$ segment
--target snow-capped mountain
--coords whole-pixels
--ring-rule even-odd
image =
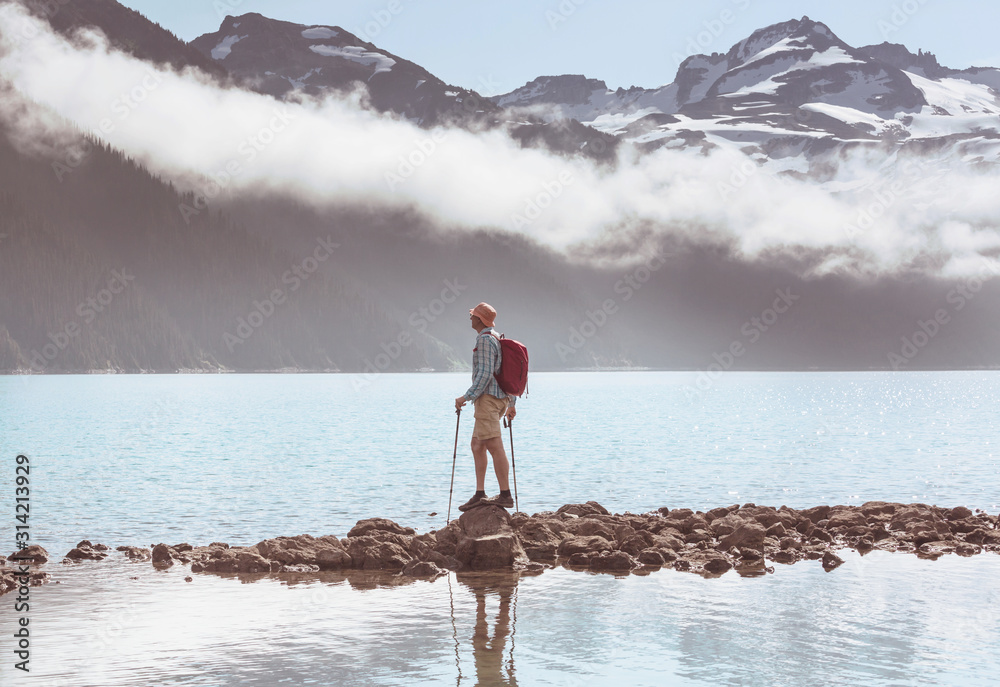
[[[297,90],[313,95],[350,89],[359,81],[368,88],[373,106],[380,111],[394,111],[422,124],[432,124],[443,120],[465,119],[495,112],[495,105],[466,89],[450,86],[420,66],[368,43],[338,26],[307,26],[267,18],[257,13],[249,13],[237,17],[227,16],[218,31],[198,37],[190,44],[232,74],[250,84],[258,91],[281,97]]]
[[[610,90],[604,82],[579,76],[540,77],[513,92],[493,98],[499,106],[526,110],[549,121],[566,117],[648,148],[691,145],[731,147],[772,157],[821,152],[845,143],[893,141],[911,143],[945,139],[964,145],[976,142],[982,159],[1000,162],[1000,69],[974,68],[961,71],[943,68],[932,54],[920,52],[916,56],[903,46],[887,43],[855,49],[843,42],[825,25],[805,17],[760,29],[724,54],[692,55],[681,64],[673,82],[656,90],[637,88]]]

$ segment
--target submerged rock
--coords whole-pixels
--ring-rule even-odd
[[[129,559],[137,562],[151,560],[151,549],[131,546],[119,546],[116,550],[123,553]]]
[[[49,555],[45,548],[40,545],[35,544],[10,554],[7,561],[12,565],[43,565],[49,561]]]
[[[72,549],[67,553],[63,562],[71,562],[85,560],[102,560],[108,556],[109,547],[102,544],[93,544],[87,540],[81,540],[76,547]]]
[[[171,567],[174,563],[171,554],[170,548],[165,544],[161,543],[154,546],[152,550],[152,562],[155,567]]]

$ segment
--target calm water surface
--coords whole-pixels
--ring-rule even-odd
[[[774,575],[745,580],[732,573],[714,581],[671,571],[622,579],[556,570],[525,579],[456,576],[408,584],[397,578],[322,577],[254,580],[198,575],[187,584],[183,567],[164,573],[114,558],[100,564],[49,566],[59,583],[33,590],[33,678],[26,681],[2,658],[0,683],[43,685],[384,685],[439,684],[604,685],[996,684],[1000,646],[1000,556],[928,561],[876,552],[825,574],[816,561],[778,568]],[[357,519],[384,515],[424,532],[444,525],[455,428],[452,400],[468,386],[467,375],[387,375],[371,379],[333,375],[0,377],[0,487],[13,494],[13,455],[24,452],[32,458],[32,538],[59,558],[82,537],[112,545],[222,541],[249,545],[267,537],[300,533],[344,535]],[[732,373],[698,399],[682,391],[696,380],[690,373],[535,374],[514,426],[520,508],[531,513],[594,498],[613,511],[643,512],[663,506],[703,509],[740,502],[799,507],[880,499],[1000,510],[996,409],[1000,407],[1000,373]],[[474,476],[467,446],[472,413],[462,413],[455,504],[470,495]],[[10,637],[15,619],[6,596],[0,603],[0,637]]]

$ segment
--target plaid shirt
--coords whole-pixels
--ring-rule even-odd
[[[516,401],[516,397],[507,395],[499,386],[493,374],[500,369],[502,357],[500,344],[493,327],[488,327],[480,332],[477,337],[473,358],[473,383],[464,396],[468,401],[474,402],[483,392],[502,399],[507,397],[512,407]]]

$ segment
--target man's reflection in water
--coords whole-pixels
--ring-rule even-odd
[[[473,656],[476,672],[476,687],[515,687],[517,683],[513,658],[514,621],[516,617],[516,591],[518,576],[514,574],[501,577],[458,575],[457,580],[472,590],[476,599],[476,615],[474,631],[472,635]],[[488,597],[499,597],[499,609],[494,620],[492,636],[488,621],[487,602]],[[504,660],[508,637],[510,638],[510,649],[508,660]],[[459,685],[464,681],[460,672]]]

